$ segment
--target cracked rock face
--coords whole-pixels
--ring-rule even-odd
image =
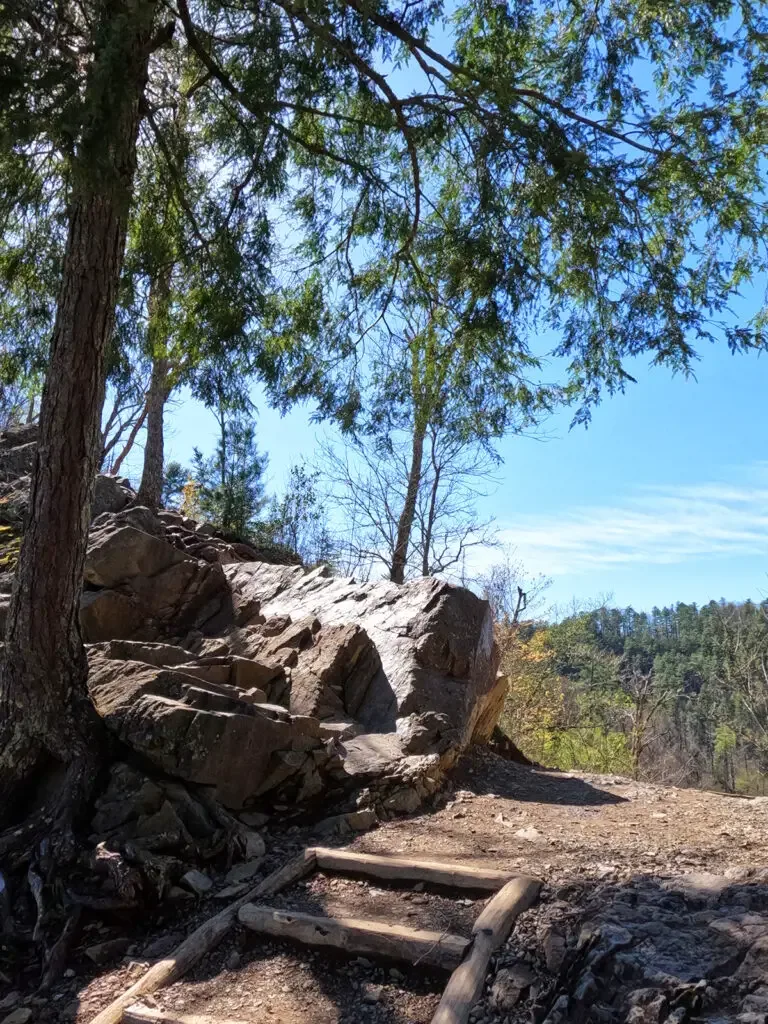
[[[308,573],[299,567],[246,563],[223,567],[231,588],[234,608],[258,600],[261,616],[316,617],[326,628],[360,623],[377,650],[382,665],[370,681],[356,717],[369,732],[395,732],[398,720],[413,715],[429,715],[433,726],[436,716],[444,715],[456,747],[466,746],[479,722],[486,729],[482,714],[496,695],[496,654],[493,643],[491,614],[487,604],[468,591],[434,579],[419,579],[400,586],[389,582],[358,583],[348,578],[330,577],[323,568]]]
[[[468,592],[434,580],[421,580],[399,587],[388,583],[360,584],[299,567],[250,562],[222,565],[192,559],[163,537],[163,524],[144,509],[133,508],[95,522],[85,578],[95,590],[84,595],[83,622],[92,640],[112,630],[114,638],[90,647],[90,687],[98,712],[122,740],[164,771],[189,782],[212,787],[218,799],[233,810],[260,802],[289,803],[307,801],[326,790],[367,786],[383,813],[411,812],[436,788],[442,771],[485,723],[496,696],[495,657],[488,606]],[[124,601],[116,624],[103,617],[95,630],[93,607]],[[212,594],[203,601],[191,583],[216,573]]]
[[[137,505],[127,481],[99,476],[96,485],[81,605],[81,627],[89,648],[90,688],[98,712],[121,740],[168,775],[210,788],[225,806],[243,810],[264,799],[284,803],[311,800],[323,792],[365,786],[382,813],[414,810],[438,785],[441,773],[474,738],[487,740],[501,710],[489,605],[468,591],[434,579],[419,579],[400,586],[386,582],[361,583],[285,562],[285,552],[262,552],[217,536],[212,528],[169,510],[156,513]],[[0,510],[17,525],[23,514],[36,443],[34,426],[0,435]],[[0,607],[10,591],[8,579],[0,589]]]

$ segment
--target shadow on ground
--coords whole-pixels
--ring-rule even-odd
[[[621,796],[596,787],[580,778],[548,769],[524,766],[503,758],[487,750],[475,748],[461,758],[451,775],[451,781],[455,789],[467,789],[479,795],[490,794],[519,801],[523,801],[578,806],[592,806],[623,803],[627,800]]]

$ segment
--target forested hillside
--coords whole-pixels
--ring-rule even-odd
[[[703,606],[682,603],[645,613],[605,606],[571,615],[557,622],[531,621],[497,626],[503,646],[503,670],[511,677],[505,720],[505,730],[532,759],[552,766],[628,774],[671,784],[721,788],[729,792],[764,793],[768,766],[768,602],[711,602]]]

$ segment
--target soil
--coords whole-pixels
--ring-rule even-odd
[[[539,877],[545,884],[538,904],[521,917],[510,940],[493,961],[484,998],[472,1014],[476,1024],[589,1021],[622,1022],[766,1021],[768,1012],[768,799],[743,800],[706,792],[661,787],[620,778],[550,772],[509,762],[485,750],[474,750],[460,762],[434,808],[384,824],[347,844],[355,850],[490,866]],[[273,1021],[285,1024],[425,1024],[431,1020],[448,975],[420,967],[348,958],[260,938],[237,925],[222,945],[186,977],[143,1003],[170,1011],[257,1024]],[[162,936],[171,950],[191,928],[226,905],[213,895],[164,905],[151,921],[88,922],[72,952],[68,975],[46,999],[25,996],[24,979],[0,978],[0,1021],[13,1008],[30,1007],[33,1021],[86,1024],[153,963],[145,949],[162,956]],[[318,914],[361,917],[468,935],[487,895],[389,886],[318,873],[268,901],[273,905]],[[264,874],[303,846],[329,842],[297,827],[265,833],[268,852]],[[97,968],[85,955],[86,946],[117,937],[126,939],[116,961]],[[764,934],[767,952],[762,961],[754,951]]]

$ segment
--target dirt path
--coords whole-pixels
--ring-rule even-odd
[[[768,800],[741,800],[689,790],[666,789],[614,778],[549,773],[516,765],[479,750],[460,763],[438,809],[384,824],[350,844],[361,851],[485,864],[538,876],[546,882],[539,904],[520,919],[515,934],[494,962],[486,995],[473,1017],[477,1024],[594,1022],[625,1024],[748,1021],[757,1024],[768,1021]],[[229,1017],[251,1024],[353,1024],[426,1024],[435,1010],[446,975],[411,967],[348,960],[257,938],[238,926],[229,939],[188,977],[156,995],[156,1006],[185,1013]],[[458,901],[435,892],[391,888],[318,874],[274,899],[276,905],[328,914],[346,914],[467,934],[484,901],[461,893]],[[28,1003],[38,1020],[86,1023],[151,962],[144,949],[171,928],[183,935],[190,919],[209,915],[222,905],[209,897],[192,910],[164,911],[164,920],[134,931],[123,962],[99,972],[77,951],[68,977],[45,1005]],[[276,859],[318,839],[311,831],[267,835],[267,846]]]

